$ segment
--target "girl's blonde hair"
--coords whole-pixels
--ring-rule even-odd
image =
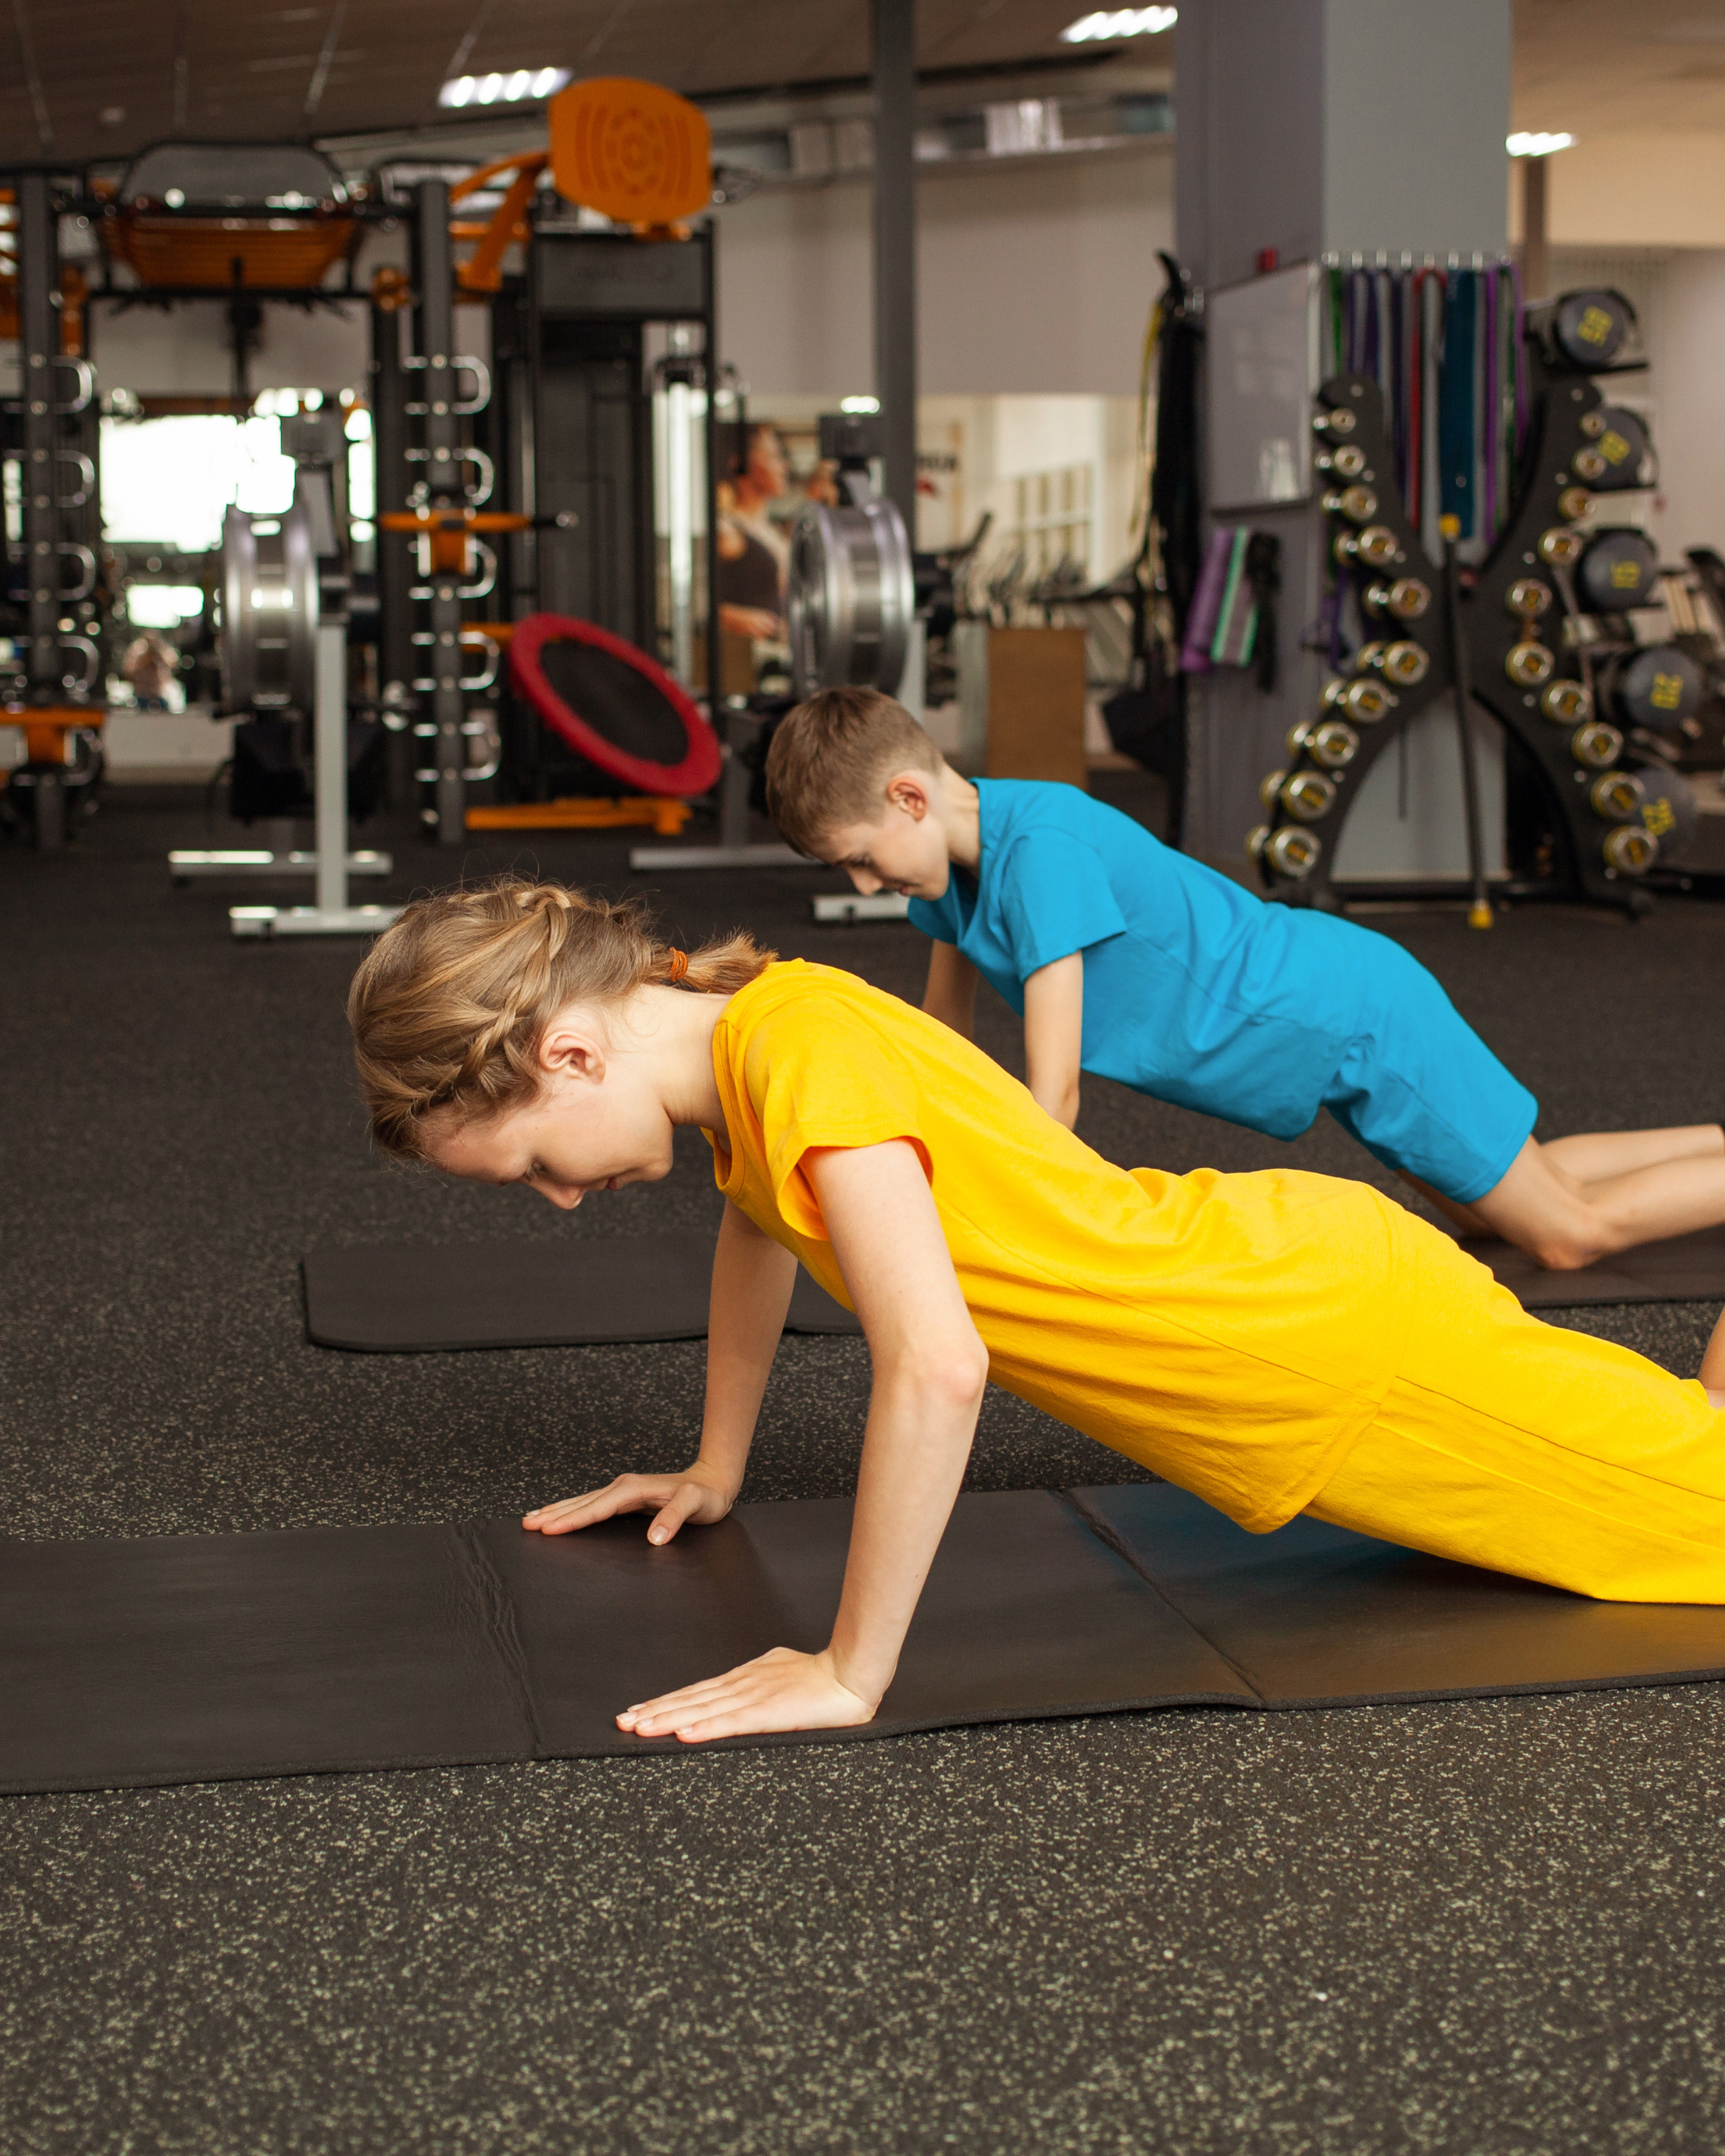
[[[536,1053],[547,1024],[568,1004],[614,1005],[647,983],[674,984],[701,993],[729,994],[754,979],[776,957],[741,931],[687,954],[655,940],[651,916],[639,901],[613,902],[590,893],[506,875],[476,886],[437,894],[411,903],[372,948],[353,979],[347,1004],[361,1086],[373,1137],[384,1153],[405,1161],[425,1158],[427,1116],[448,1109],[460,1121],[485,1121],[535,1096],[542,1082]]]

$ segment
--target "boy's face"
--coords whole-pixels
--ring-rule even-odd
[[[906,772],[888,781],[883,813],[878,821],[837,826],[824,834],[818,850],[821,859],[846,872],[859,893],[867,896],[886,891],[926,900],[938,900],[947,889],[951,870],[946,834],[938,813],[934,784],[928,774]]]

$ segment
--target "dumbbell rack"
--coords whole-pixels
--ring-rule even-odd
[[[1640,880],[1660,858],[1661,836],[1689,814],[1683,781],[1656,765],[1630,768],[1624,732],[1595,715],[1589,651],[1571,573],[1589,543],[1581,524],[1592,504],[1584,479],[1599,457],[1600,392],[1591,379],[1541,372],[1521,501],[1458,605],[1457,630],[1471,695],[1528,753],[1555,811],[1565,857],[1560,891],[1639,914],[1652,902]],[[1441,568],[1428,557],[1399,498],[1377,381],[1348,373],[1321,386],[1314,419],[1327,488],[1322,498],[1337,577],[1355,581],[1365,613],[1384,627],[1325,687],[1323,711],[1291,730],[1288,767],[1269,773],[1260,789],[1269,818],[1247,840],[1271,895],[1290,903],[1336,910],[1344,896],[1332,880],[1340,829],[1368,771],[1414,719],[1455,695]],[[1565,620],[1579,625],[1573,637],[1549,634]],[[1625,595],[1625,607],[1643,603],[1640,591]]]

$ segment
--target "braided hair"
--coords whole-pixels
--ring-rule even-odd
[[[775,957],[741,931],[689,954],[655,939],[650,916],[639,901],[619,901],[517,875],[504,875],[475,886],[436,894],[410,904],[372,947],[356,974],[347,1001],[362,1091],[375,1142],[388,1156],[410,1161],[425,1158],[427,1116],[447,1109],[461,1120],[485,1121],[535,1096],[540,1086],[537,1045],[552,1019],[572,1003],[616,1005],[645,984],[675,985],[697,993],[729,994],[756,978]]]

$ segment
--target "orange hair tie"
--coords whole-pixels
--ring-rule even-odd
[[[688,972],[689,960],[687,953],[682,950],[673,947],[668,951],[669,967],[668,984],[674,984],[682,980]]]

